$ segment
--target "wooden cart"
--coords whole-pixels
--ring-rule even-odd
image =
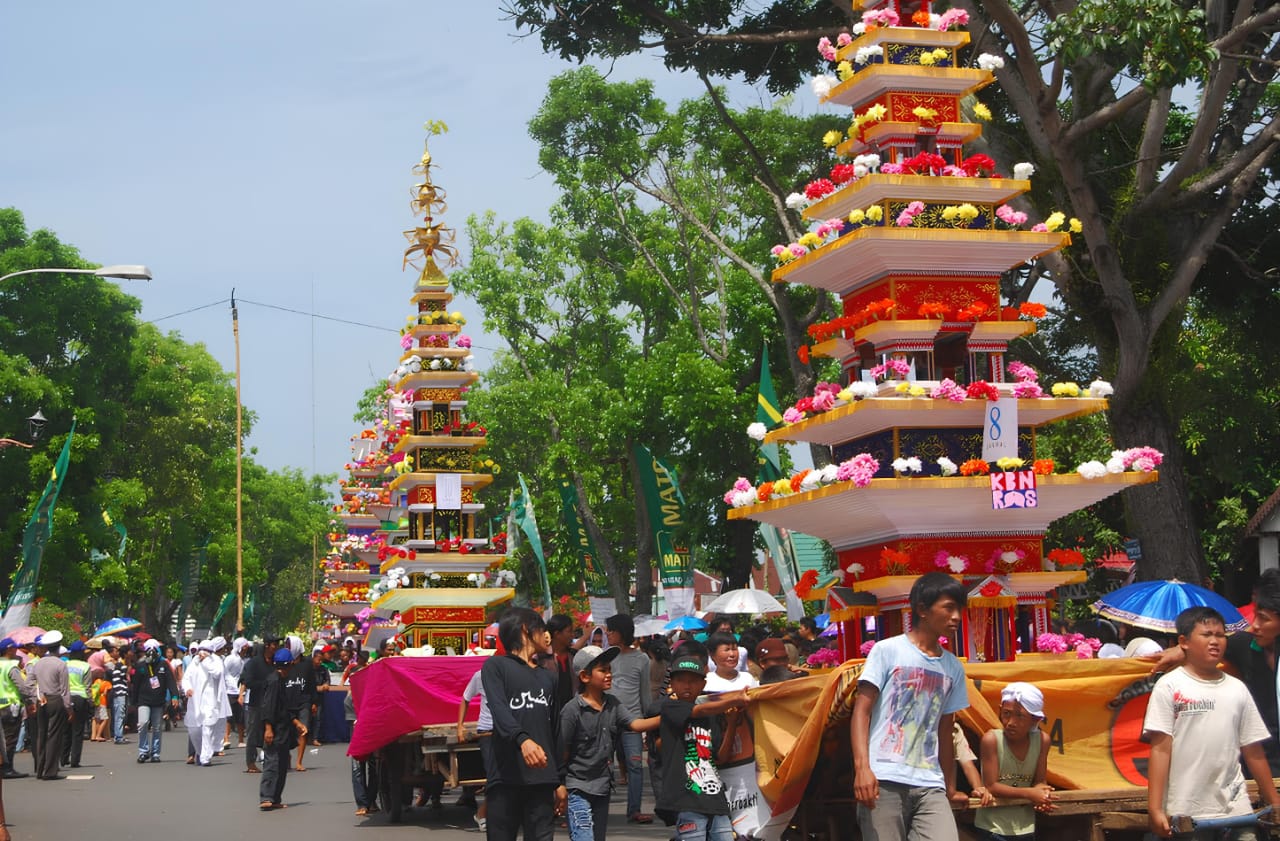
[[[460,787],[484,785],[486,779],[478,743],[473,740],[459,743],[456,738],[456,724],[425,726],[382,748],[378,755],[378,773],[380,798],[391,822],[401,822],[405,807],[410,805],[415,787],[431,788],[439,786],[441,792]]]

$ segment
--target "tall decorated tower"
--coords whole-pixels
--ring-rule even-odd
[[[506,553],[505,534],[490,535],[477,492],[490,483],[499,466],[478,451],[485,445],[485,428],[466,417],[466,390],[480,378],[472,369],[471,340],[461,333],[464,317],[448,310],[452,297],[436,255],[455,260],[451,230],[434,218],[445,210],[444,192],[433,184],[431,154],[426,151],[415,171],[423,180],[414,187],[412,206],[423,222],[409,231],[404,263],[420,269],[411,300],[414,310],[401,334],[401,358],[389,377],[377,421],[351,438],[352,456],[330,526],[330,551],[323,562],[324,582],[312,595],[315,626],[331,617],[326,633],[363,633],[370,648],[388,636],[400,635],[408,645],[461,654],[476,641],[493,608],[513,598],[511,574],[497,570]],[[433,123],[433,134],[444,128]]]
[[[783,425],[766,433],[765,442],[807,442],[831,447],[832,465],[756,487],[741,478],[726,496],[732,518],[747,518],[823,538],[837,553],[840,579],[828,596],[847,657],[858,654],[863,617],[876,614],[881,637],[909,628],[908,592],[918,575],[941,568],[972,585],[963,638],[951,647],[975,659],[1007,659],[1048,628],[1047,603],[1056,587],[1084,580],[1079,553],[1044,550],[1049,523],[1132,485],[1156,480],[1161,454],[1147,447],[1104,455],[1069,472],[1036,455],[1036,431],[1044,425],[1105,410],[1109,384],[1041,384],[1031,367],[1005,361],[1009,341],[1033,333],[1043,305],[1002,306],[1000,275],[1068,245],[1079,224],[1056,213],[1026,230],[1027,216],[1008,204],[1030,188],[1031,166],[1019,163],[1006,178],[987,155],[965,153],[991,114],[973,95],[992,82],[1002,59],[987,54],[962,67],[959,53],[969,42],[964,11],[930,14],[929,3],[869,3],[857,31],[818,45],[837,73],[813,80],[821,101],[853,109],[848,132],[831,132],[822,140],[839,158],[828,176],[815,179],[787,201],[815,225],[797,242],[775,246],[774,282],[808,285],[839,296],[842,315],[810,329],[814,344],[801,352],[839,360],[841,382],[823,383],[785,412]]]

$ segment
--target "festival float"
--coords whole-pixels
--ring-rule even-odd
[[[983,53],[968,67],[961,59],[968,13],[896,1],[864,4],[863,23],[818,49],[835,70],[812,81],[820,101],[852,109],[850,126],[821,138],[837,157],[835,166],[786,200],[812,224],[796,242],[775,245],[773,282],[801,284],[839,296],[839,316],[809,329],[812,342],[799,353],[838,360],[842,376],[788,407],[776,429],[754,423],[747,433],[764,443],[808,443],[830,447],[831,464],[760,485],[740,478],[724,496],[730,519],[748,519],[825,539],[833,547],[839,567],[824,593],[845,662],[832,674],[753,691],[760,786],[782,826],[805,797],[825,728],[849,713],[861,660],[874,641],[862,639],[871,616],[878,639],[904,632],[912,625],[907,595],[918,576],[939,569],[963,581],[969,594],[960,637],[945,644],[966,661],[972,707],[958,716],[973,734],[998,726],[999,688],[1012,680],[1032,680],[1045,690],[1055,751],[1048,764],[1054,788],[1107,790],[1062,794],[1069,802],[1054,820],[1086,820],[1085,835],[1100,832],[1103,812],[1145,808],[1144,750],[1138,741],[1149,682],[1149,664],[1088,658],[1092,651],[1038,652],[1036,639],[1049,630],[1049,608],[1056,588],[1085,580],[1083,556],[1073,550],[1045,549],[1045,534],[1052,521],[1135,485],[1157,481],[1162,454],[1148,446],[1099,454],[1096,460],[1066,468],[1036,454],[1039,428],[1106,410],[1110,384],[1041,383],[1034,368],[1007,358],[1010,341],[1033,334],[1044,306],[1001,302],[1000,274],[1069,247],[1080,223],[1056,212],[1035,225],[1015,206],[1035,173],[1031,164],[1015,164],[1009,178],[988,155],[966,153],[991,114],[975,95],[992,82],[1004,59]]]

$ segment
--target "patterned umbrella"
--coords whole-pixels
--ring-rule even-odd
[[[35,626],[27,626],[14,630],[9,635],[20,647],[34,642],[36,638],[45,633],[45,629]]]
[[[691,615],[686,615],[670,621],[663,626],[665,631],[686,630],[704,630],[708,627],[706,622]]]
[[[93,635],[95,637],[120,634],[124,632],[142,628],[142,623],[135,619],[124,617],[118,617],[107,620],[96,628]]]
[[[1144,629],[1165,633],[1176,633],[1175,618],[1185,609],[1195,606],[1209,606],[1224,616],[1229,633],[1245,629],[1249,625],[1237,608],[1223,597],[1207,589],[1173,579],[1168,581],[1145,581],[1122,587],[1105,595],[1091,606],[1096,613]]]
[[[785,612],[787,608],[763,590],[747,589],[739,589],[723,593],[704,608],[708,613],[725,614],[760,614]]]

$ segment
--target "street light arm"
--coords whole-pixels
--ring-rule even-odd
[[[19,276],[39,273],[86,274],[112,278],[142,280],[152,280],[152,275],[148,267],[141,265],[113,265],[95,269],[73,268],[38,268],[23,270],[0,276],[0,282]]]
[[[7,438],[0,438],[0,449],[9,446],[16,446],[30,449],[33,445],[13,439]]]

